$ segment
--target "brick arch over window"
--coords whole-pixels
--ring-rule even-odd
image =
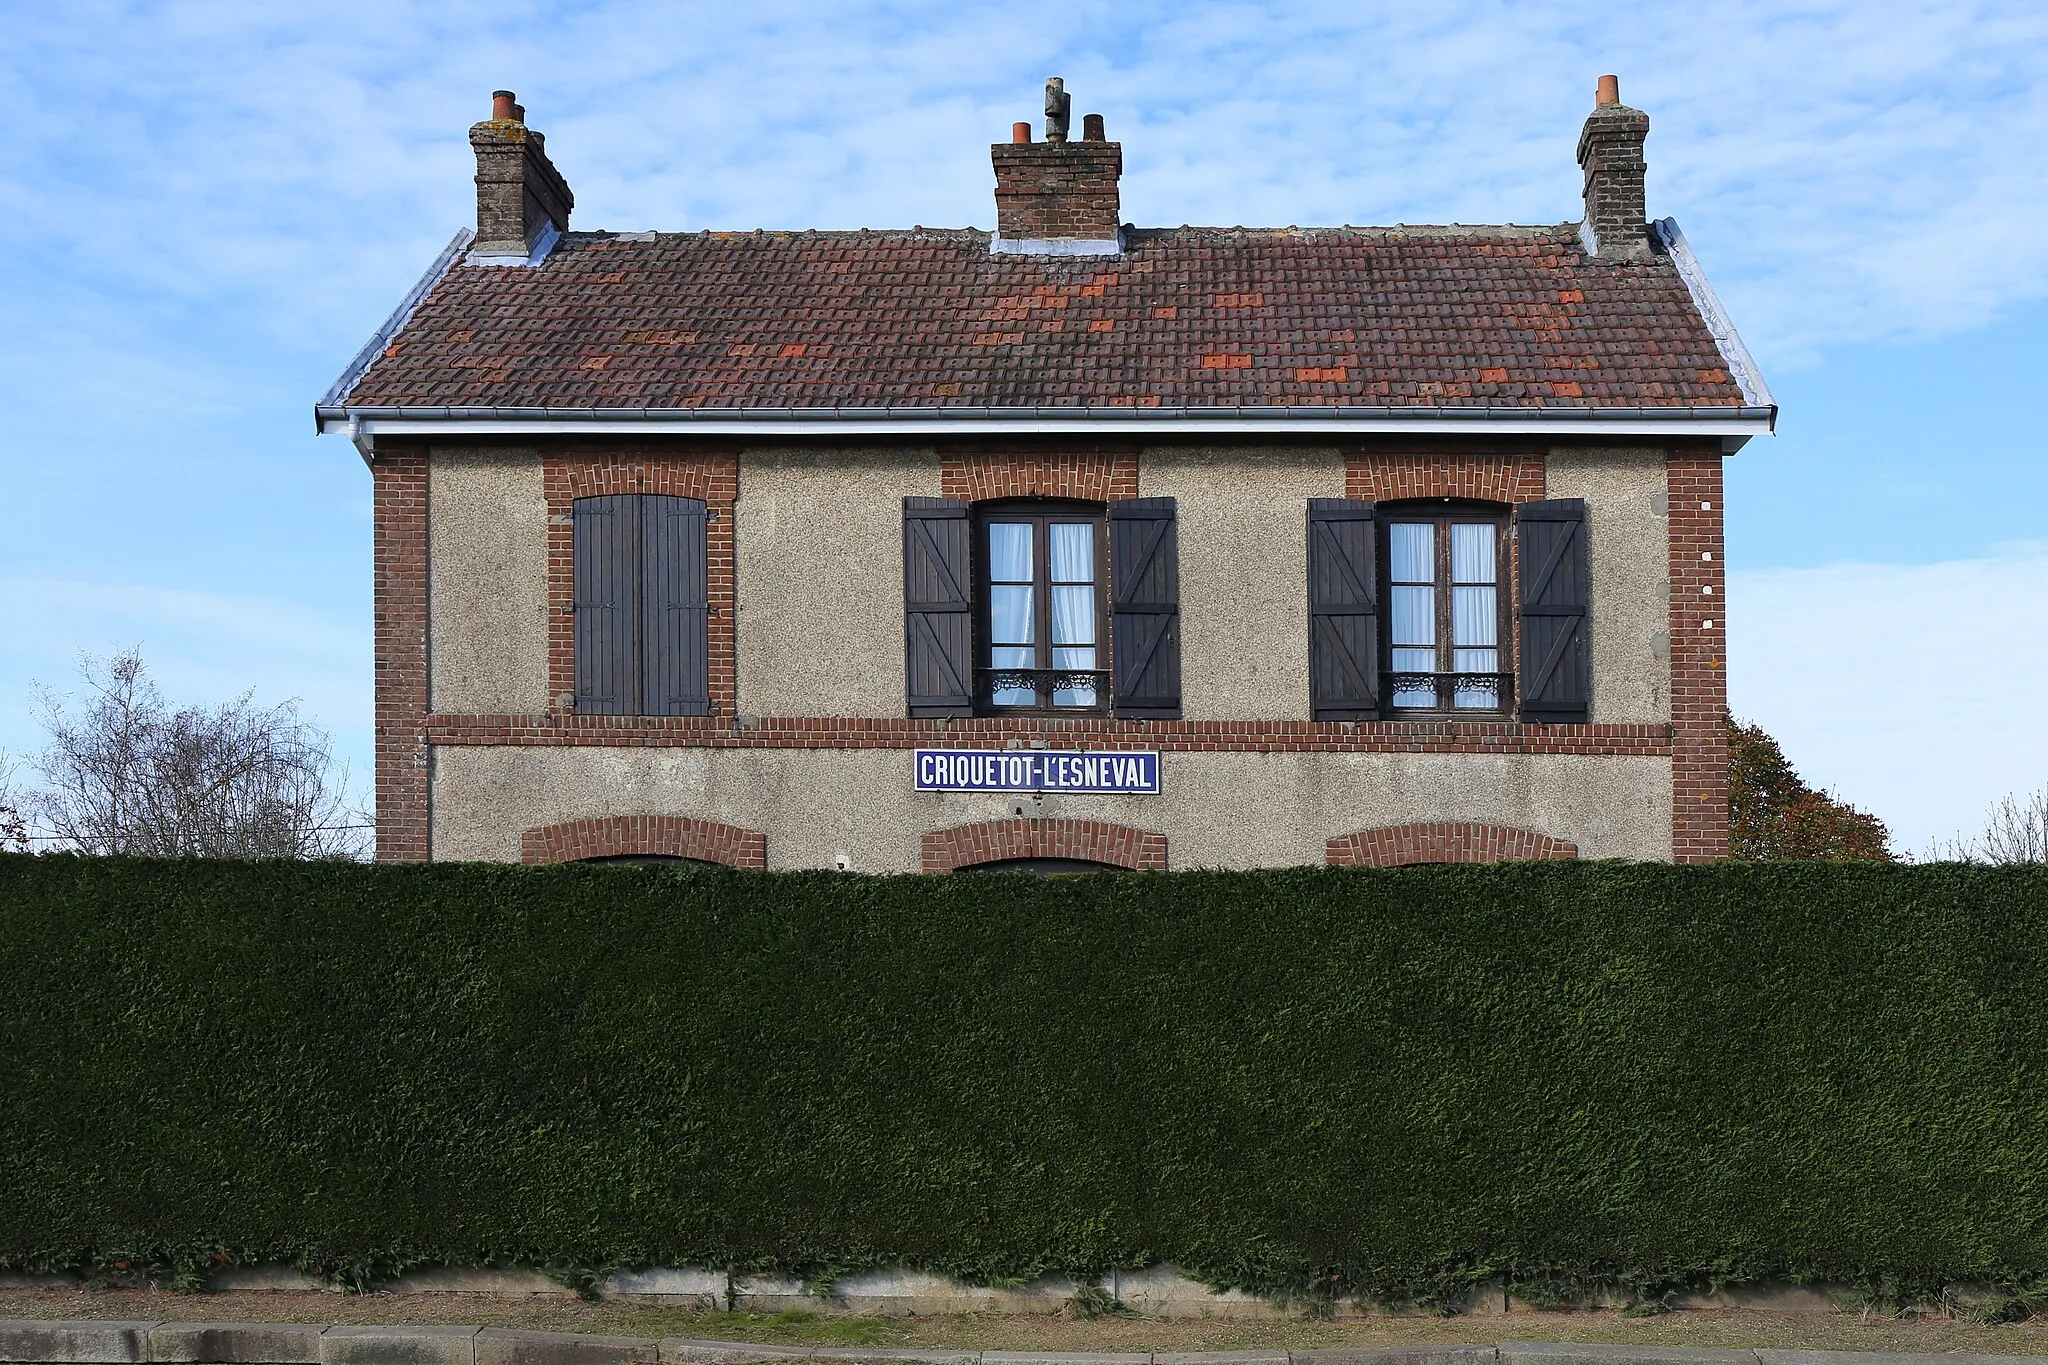
[[[1164,871],[1167,865],[1166,835],[1098,821],[1071,819],[1029,819],[1015,818],[965,825],[924,834],[922,842],[922,866],[925,873],[943,873],[986,862],[1042,858],[1084,860],[1133,870]]]
[[[1358,453],[1347,458],[1346,497],[1357,500],[1390,501],[1418,498],[1453,498],[1505,503],[1541,500],[1546,496],[1545,460],[1539,455],[1394,455]]]
[[[765,837],[761,832],[688,817],[637,815],[583,819],[525,830],[521,840],[521,860],[529,865],[625,856],[674,857],[755,869],[765,868]]]
[[[1524,830],[1469,822],[1436,821],[1368,829],[1327,841],[1325,862],[1331,866],[1364,866],[1387,867],[1421,863],[1477,863],[1529,860],[1568,860],[1578,858],[1577,845]]]
[[[1019,497],[1051,497],[1100,502],[1138,497],[1138,459],[1135,451],[1111,447],[1088,450],[990,452],[982,448],[950,450],[942,452],[942,496],[973,501]]]

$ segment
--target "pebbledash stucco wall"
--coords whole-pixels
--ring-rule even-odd
[[[749,450],[742,459],[736,521],[739,711],[749,715],[886,717],[902,714],[901,503],[905,496],[938,496],[942,465],[929,449]],[[1342,496],[1344,458],[1335,450],[1156,448],[1140,459],[1141,493],[1180,501],[1184,711],[1191,720],[1306,719],[1305,505],[1308,498]],[[547,710],[547,513],[538,451],[455,447],[434,450],[429,470],[430,695],[435,712],[526,715]],[[1557,449],[1547,459],[1548,496],[1587,499],[1592,568],[1593,718],[1598,723],[1658,722],[1669,719],[1667,495],[1663,452],[1655,449]]]
[[[903,498],[941,495],[943,466],[935,451],[815,449],[747,450],[741,458],[736,522],[738,707],[747,716],[900,717],[904,712]]]
[[[1367,828],[1417,821],[1456,820],[1506,825],[1576,842],[1583,857],[1666,858],[1670,857],[1670,760],[1657,757],[1173,752],[1162,754],[1159,797],[1047,797],[1034,813],[1111,822],[1167,834],[1171,867],[1249,867],[1321,864],[1326,840]],[[910,751],[595,747],[446,746],[433,752],[433,857],[444,859],[517,860],[522,829],[570,820],[625,814],[689,815],[763,831],[770,868],[829,868],[839,864],[867,872],[914,872],[920,869],[920,836],[925,832],[1012,815],[1031,798],[913,792]]]
[[[1226,448],[1147,448],[1138,463],[1141,495],[1176,497],[1180,548],[1183,707],[1188,720],[1310,719],[1307,683],[1306,504],[1310,498],[1341,498],[1345,489],[1345,457],[1337,450]]]
[[[539,453],[531,449],[456,448],[432,449],[428,469],[429,692],[431,709],[443,713],[528,714],[547,710],[547,512]]]
[[[1102,820],[1166,833],[1172,867],[1320,864],[1326,839],[1377,826],[1436,819],[1508,825],[1578,843],[1583,857],[1670,858],[1671,771],[1668,759],[1637,757],[1202,752],[1164,754],[1160,797],[1023,799],[1032,814]],[[917,871],[922,833],[1017,813],[1017,798],[912,793],[907,750],[441,747],[432,754],[433,857],[516,860],[524,828],[619,813],[698,816],[765,832],[770,866]],[[735,529],[739,708],[742,715],[888,717],[902,715],[901,499],[941,493],[941,461],[933,450],[753,449],[742,455]],[[1180,500],[1184,700],[1190,720],[1278,720],[1306,718],[1305,501],[1343,493],[1344,459],[1336,450],[1160,447],[1142,453],[1140,493]],[[546,710],[547,512],[536,450],[457,448],[435,450],[429,472],[431,700],[438,713],[519,714]],[[1594,721],[1608,724],[1669,719],[1665,455],[1660,449],[1555,449],[1547,459],[1548,496],[1586,498],[1591,516]]]
[[[1663,449],[1552,449],[1546,461],[1547,497],[1584,499],[1588,506],[1593,656],[1592,719],[1596,724],[1659,722],[1670,720],[1668,481]]]

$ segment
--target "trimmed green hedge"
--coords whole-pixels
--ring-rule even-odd
[[[983,1281],[1172,1261],[1210,1280],[1268,1292],[1446,1299],[1472,1278],[1503,1274],[1535,1295],[1604,1283],[1646,1295],[1711,1277],[2028,1283],[2048,1273],[2048,870],[1945,866],[1544,864],[1395,870],[973,878],[132,860],[0,858],[0,1266],[195,1273],[211,1264],[290,1259],[357,1283],[417,1262],[535,1264],[572,1276],[635,1263],[781,1268],[816,1277],[903,1262]]]

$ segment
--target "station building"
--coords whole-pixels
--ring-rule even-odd
[[[350,438],[375,483],[377,849],[381,860],[687,859],[755,867],[940,872],[983,867],[1244,867],[1583,857],[1700,861],[1727,854],[1722,460],[1774,426],[1775,404],[1673,221],[1645,215],[1645,117],[1605,78],[1576,146],[1586,210],[1580,223],[1499,227],[1145,228],[1122,221],[1122,150],[1092,114],[1070,138],[1067,93],[1049,84],[1046,125],[992,146],[996,228],[759,232],[571,231],[572,193],[509,91],[474,128],[478,224],[461,232],[317,406],[320,429]]]

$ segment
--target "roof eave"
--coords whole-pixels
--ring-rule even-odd
[[[608,408],[369,406],[324,404],[315,409],[322,432],[346,432],[353,437],[590,434],[769,436],[869,436],[1071,434],[1410,434],[1455,431],[1465,434],[1571,436],[1718,436],[1729,450],[1774,428],[1775,406],[1647,407],[1457,407],[1393,406],[1087,407]]]

